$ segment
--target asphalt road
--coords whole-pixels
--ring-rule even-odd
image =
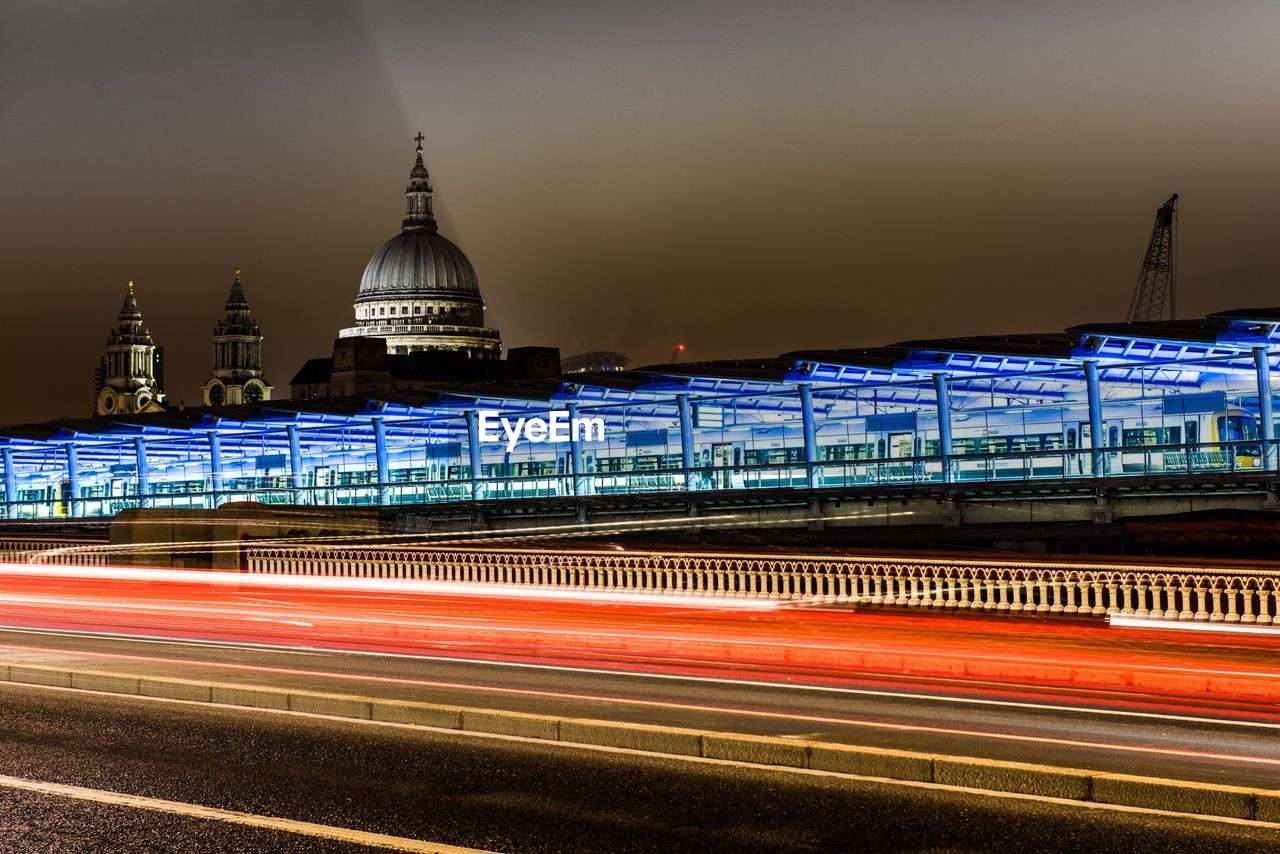
[[[1280,850],[1275,834],[1255,828],[799,774],[291,716],[4,685],[0,689],[0,775],[65,784],[478,848],[516,852],[741,851],[1025,851],[1226,852]],[[6,851],[339,851],[359,848],[307,837],[14,791],[0,783],[0,845]]]
[[[828,682],[766,672],[686,669],[682,674],[634,672],[537,661],[490,661],[359,653],[261,649],[210,642],[159,642],[69,634],[0,630],[0,661],[225,682],[580,717],[630,721],[821,740],[1269,788],[1280,788],[1280,725],[1274,704],[1261,703],[1229,709],[1213,704],[1170,706],[1130,689],[1110,691],[1015,687],[957,680],[869,677]]]

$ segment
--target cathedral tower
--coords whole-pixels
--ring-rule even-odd
[[[160,411],[165,397],[161,389],[162,377],[162,348],[156,346],[144,324],[134,292],[134,285],[131,280],[116,325],[108,337],[107,349],[95,376],[96,415],[116,415]]]
[[[254,403],[270,399],[271,387],[263,376],[261,365],[261,344],[263,339],[258,326],[251,316],[237,268],[223,315],[215,327],[213,335],[214,366],[209,380],[202,389],[203,404],[215,406]]]

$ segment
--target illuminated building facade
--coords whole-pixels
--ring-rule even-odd
[[[1087,325],[1060,334],[991,336],[908,342],[874,349],[801,351],[774,358],[656,366],[628,371],[489,383],[447,383],[336,400],[293,401],[26,425],[0,430],[5,512],[11,518],[110,515],[133,506],[207,508],[235,500],[316,505],[395,505],[656,493],[777,492],[844,495],[891,486],[1114,484],[1277,476],[1274,373],[1280,353],[1280,308],[1223,312],[1198,321]],[[478,427],[481,410],[518,420],[563,411],[574,417],[604,419],[604,438],[556,442],[481,442]]]

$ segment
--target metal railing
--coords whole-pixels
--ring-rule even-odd
[[[447,548],[380,548],[337,546],[247,548],[245,564],[248,572],[354,578],[399,579],[523,587],[840,603],[917,608],[1093,615],[1113,614],[1161,619],[1270,624],[1280,615],[1280,572],[1246,569],[1153,567],[1122,565],[849,557],[767,557],[739,554],[510,550]]]

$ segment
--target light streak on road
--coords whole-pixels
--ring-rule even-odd
[[[1191,621],[1180,621],[1132,617],[1120,615],[1109,615],[1108,620],[1109,625],[1119,628],[1127,628],[1184,631],[1194,631],[1214,633],[1268,635],[1280,637],[1280,627],[1213,622],[1207,623]]]
[[[525,599],[542,599],[627,604],[660,604],[665,606],[705,608],[709,606],[708,598],[675,594],[618,593],[567,588],[507,587],[492,584],[427,581],[407,579],[359,579],[313,575],[254,574],[231,571],[147,568],[118,566],[90,567],[63,565],[0,563],[0,576],[110,582],[115,581],[198,586],[205,585],[245,589],[330,591],[364,595],[371,593],[452,595]],[[768,600],[742,599],[716,599],[714,608],[731,610],[774,610],[780,603]]]
[[[932,695],[958,697],[999,690],[1011,703],[1034,704],[1041,692],[1052,692],[1068,706],[1217,719],[1276,720],[1280,695],[1280,663],[1270,637],[1243,634],[1210,636],[1147,626],[1144,632],[1118,632],[1099,620],[788,607],[775,601],[507,587],[496,585],[123,567],[76,567],[0,563],[0,622],[17,628],[209,643],[258,645],[280,650],[316,649],[604,669],[675,677],[699,677],[855,688],[855,680],[930,680]]]

